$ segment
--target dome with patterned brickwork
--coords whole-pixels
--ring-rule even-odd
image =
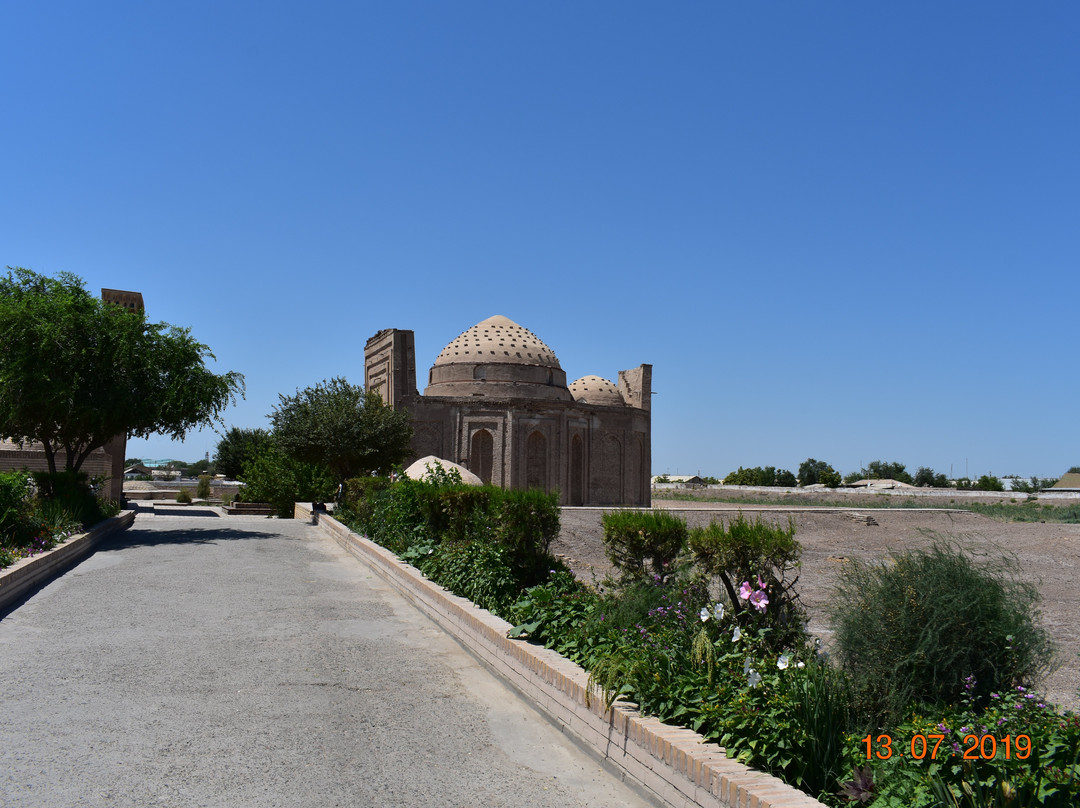
[[[585,403],[599,405],[625,405],[625,402],[620,394],[616,385],[608,379],[594,375],[589,375],[578,379],[571,383],[568,389],[575,400]]]
[[[555,400],[572,400],[566,386],[566,376],[553,350],[533,332],[502,315],[495,315],[475,325],[461,334],[445,347],[435,360],[424,395],[453,397],[536,398]]]

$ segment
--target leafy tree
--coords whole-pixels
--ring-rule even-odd
[[[333,476],[325,464],[301,462],[289,457],[272,444],[262,447],[254,457],[245,463],[240,479],[246,483],[241,496],[245,502],[265,502],[274,506],[279,517],[291,519],[296,501],[325,502],[332,498],[337,484]]]
[[[245,464],[256,457],[260,450],[270,445],[272,438],[269,431],[261,428],[245,428],[233,427],[228,430],[217,444],[214,460],[215,470],[229,479],[238,479],[242,472]]]
[[[409,455],[412,434],[411,415],[405,410],[396,411],[383,403],[379,394],[348,383],[344,378],[337,377],[300,391],[294,396],[279,395],[280,403],[270,416],[275,444],[289,457],[305,463],[325,463],[340,484],[349,478],[373,472],[387,473]]]
[[[919,467],[914,477],[913,485],[920,487],[932,487],[941,488],[948,487],[948,480],[945,474],[935,473],[930,467]]]
[[[798,467],[798,484],[804,486],[822,484],[835,488],[841,484],[841,478],[838,472],[829,464],[823,461],[819,461],[812,458],[809,458]]]
[[[213,357],[207,346],[196,341],[185,328],[147,322],[144,314],[109,304],[89,294],[80,278],[65,272],[53,279],[23,268],[10,268],[0,283],[0,438],[10,438],[20,445],[35,441],[42,443],[50,472],[57,473],[57,454],[64,452],[66,470],[77,471],[89,455],[116,436],[145,437],[158,433],[182,440],[190,430],[218,422],[222,411],[243,391],[243,376],[234,372],[214,375],[204,363]]]
[[[863,477],[867,479],[889,479],[909,484],[913,484],[913,478],[907,471],[904,464],[897,462],[888,462],[876,460],[868,464],[868,466],[862,470]]]
[[[780,469],[776,475],[775,485],[783,487],[795,487],[797,484],[797,479],[791,471],[784,469]]]
[[[1074,467],[1070,467],[1066,473],[1080,473],[1080,466],[1072,466]]]
[[[972,486],[975,490],[990,491],[1004,491],[1004,486],[1000,479],[992,475],[982,475]]]

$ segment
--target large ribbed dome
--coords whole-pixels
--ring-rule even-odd
[[[496,315],[481,322],[461,334],[440,353],[431,369],[424,396],[463,397],[485,397],[503,399],[522,398],[571,401],[572,397],[566,387],[566,376],[554,352],[537,335],[502,315]]]
[[[617,386],[609,380],[595,375],[589,375],[576,380],[569,385],[569,390],[574,399],[583,403],[598,405],[622,405],[626,404],[619,392]]]
[[[537,335],[502,315],[496,315],[481,322],[464,332],[443,349],[435,361],[435,366],[457,363],[501,363],[531,365],[556,368],[561,367],[555,353]]]

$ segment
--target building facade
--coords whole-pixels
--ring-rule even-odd
[[[651,364],[619,372],[617,384],[598,376],[585,376],[569,384],[555,354],[537,335],[499,314],[468,329],[445,347],[430,369],[426,388],[421,395],[416,386],[414,332],[388,328],[368,339],[365,349],[365,388],[378,391],[386,404],[412,413],[414,432],[412,446],[414,457],[433,455],[461,464],[489,483],[506,488],[538,488],[559,493],[562,505],[650,505],[651,448]]]

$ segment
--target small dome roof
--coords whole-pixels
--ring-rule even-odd
[[[444,348],[435,361],[434,366],[467,363],[535,365],[562,369],[553,350],[532,332],[504,316],[495,315],[466,330]]]
[[[590,404],[603,405],[625,405],[625,402],[620,394],[616,385],[609,380],[595,375],[589,375],[577,379],[569,385],[569,391],[575,400]]]

